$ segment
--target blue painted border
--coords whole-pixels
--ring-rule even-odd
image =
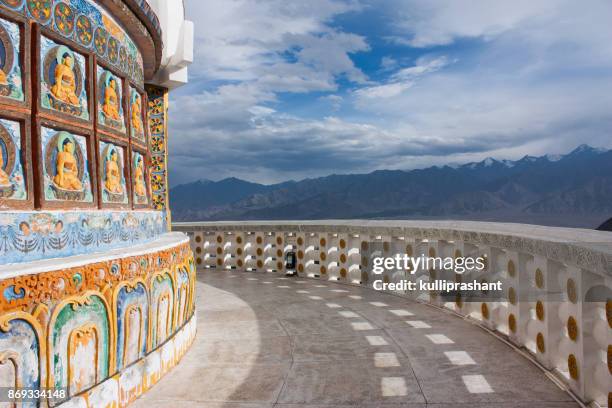
[[[152,241],[167,231],[166,216],[163,211],[69,211],[19,212],[0,212],[0,265],[99,252],[117,248],[127,247]]]

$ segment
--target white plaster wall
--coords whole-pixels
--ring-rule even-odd
[[[184,5],[182,0],[147,0],[147,1],[158,17],[162,30],[162,39],[164,45],[160,68],[157,74],[150,83],[174,89],[188,82],[188,66],[193,62],[193,47],[194,29],[193,22],[185,19],[185,12]]]

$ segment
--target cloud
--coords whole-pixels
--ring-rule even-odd
[[[418,58],[414,66],[409,67],[398,70],[392,77],[393,79],[398,80],[412,79],[421,76],[438,71],[450,63],[448,58],[444,56],[435,57],[429,55]]]
[[[358,89],[355,93],[358,98],[365,99],[372,99],[376,98],[380,99],[384,99],[392,97],[399,95],[403,92],[411,87],[414,83],[407,81],[402,82],[396,82],[380,85],[364,88]]]
[[[473,0],[468,3],[464,1],[446,0],[431,1],[423,0],[400,0],[387,5],[394,7],[398,17],[395,22],[397,31],[406,33],[409,35],[396,35],[387,37],[397,43],[417,47],[426,47],[450,44],[460,38],[479,38],[489,39],[523,24],[527,24],[534,19],[545,17],[554,13],[563,5],[561,0],[517,0],[510,2],[503,0]]]
[[[605,0],[592,0],[588,6],[568,0],[515,1],[481,0],[470,1],[388,0],[286,2],[279,0],[187,0],[188,17],[196,22],[196,61],[189,71],[194,75],[189,85],[171,93],[170,177],[173,184],[201,178],[219,179],[234,176],[265,183],[338,173],[365,172],[383,168],[404,169],[477,160],[488,156],[515,159],[527,154],[565,153],[580,143],[611,147],[612,107],[612,28],[607,20],[612,13],[612,3]],[[336,21],[347,14],[358,23],[353,26]],[[370,29],[372,20],[377,22],[376,30]]]
[[[334,94],[330,95],[328,95],[320,97],[319,100],[328,103],[331,107],[333,111],[338,111],[341,107],[344,100],[342,96]]]
[[[353,93],[361,103],[367,103],[366,100],[375,99],[385,99],[398,96],[413,86],[417,78],[437,71],[450,63],[446,56],[434,57],[428,55],[419,58],[415,65],[397,70],[390,78],[388,82],[384,84],[360,88]]]
[[[333,75],[343,74],[355,81],[363,81],[366,77],[352,62],[347,54],[367,50],[368,46],[363,37],[334,29],[328,23],[336,15],[359,10],[359,5],[353,2],[330,0],[317,0],[301,3],[272,0],[263,1],[251,0],[190,0],[187,4],[188,14],[196,16],[195,51],[196,62],[190,71],[197,79],[239,81],[252,81],[270,90],[301,92],[313,90],[326,90],[334,87]]]
[[[397,68],[399,65],[398,61],[394,58],[390,56],[385,56],[381,58],[380,66],[381,70],[386,71],[392,70]]]

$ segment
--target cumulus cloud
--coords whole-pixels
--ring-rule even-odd
[[[231,176],[262,182],[273,182],[338,173],[364,172],[382,168],[403,169],[482,159],[488,156],[514,159],[526,154],[563,153],[584,142],[597,146],[611,147],[612,107],[612,27],[607,21],[612,12],[612,3],[605,0],[592,0],[588,6],[569,0],[514,1],[494,0],[364,0],[360,1],[322,0],[291,2],[280,0],[187,0],[188,17],[196,22],[196,61],[190,69],[191,83],[171,94],[170,176],[173,184],[201,178],[218,179]],[[376,12],[384,23],[374,31],[359,31],[371,20]],[[354,27],[336,22],[338,18],[348,15],[361,22]],[[374,64],[363,63],[364,57],[373,58]],[[377,49],[384,42],[392,48]]]

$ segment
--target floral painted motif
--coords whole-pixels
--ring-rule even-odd
[[[72,9],[68,4],[64,3],[56,3],[54,10],[54,17],[56,26],[59,32],[66,36],[70,36],[74,29],[75,18],[74,13]]]
[[[94,43],[95,49],[98,55],[102,56],[106,54],[106,51],[108,43],[108,34],[104,28],[99,27],[95,29]]]
[[[81,44],[85,46],[89,46],[93,38],[93,30],[91,21],[88,17],[84,15],[80,15],[76,21],[76,34],[77,38]]]
[[[41,23],[45,24],[49,22],[51,17],[51,10],[52,0],[27,0],[28,9],[32,17]]]
[[[24,0],[0,0],[0,3],[4,4],[14,9],[20,8],[22,5]]]
[[[151,176],[152,198],[153,208],[164,211],[167,207],[167,174],[165,133],[166,113],[165,91],[161,88],[147,87],[148,98],[150,143],[150,150],[152,155]]]
[[[127,52],[124,46],[119,47],[119,66],[125,71],[128,69],[127,66],[128,61]]]
[[[12,263],[52,258],[104,251],[116,248],[132,246],[137,243],[150,242],[166,231],[165,214],[157,211],[140,211],[136,212],[118,211],[79,211],[75,212],[5,212],[0,215],[0,264]]]
[[[119,24],[111,14],[94,0],[0,0],[0,4],[3,4],[21,14],[28,17],[95,52],[99,58],[108,62],[139,85],[143,86],[144,77],[142,56],[135,43],[127,34],[124,27]]]
[[[110,37],[108,41],[108,57],[110,61],[114,64],[118,61],[118,44],[117,40],[113,37]]]

